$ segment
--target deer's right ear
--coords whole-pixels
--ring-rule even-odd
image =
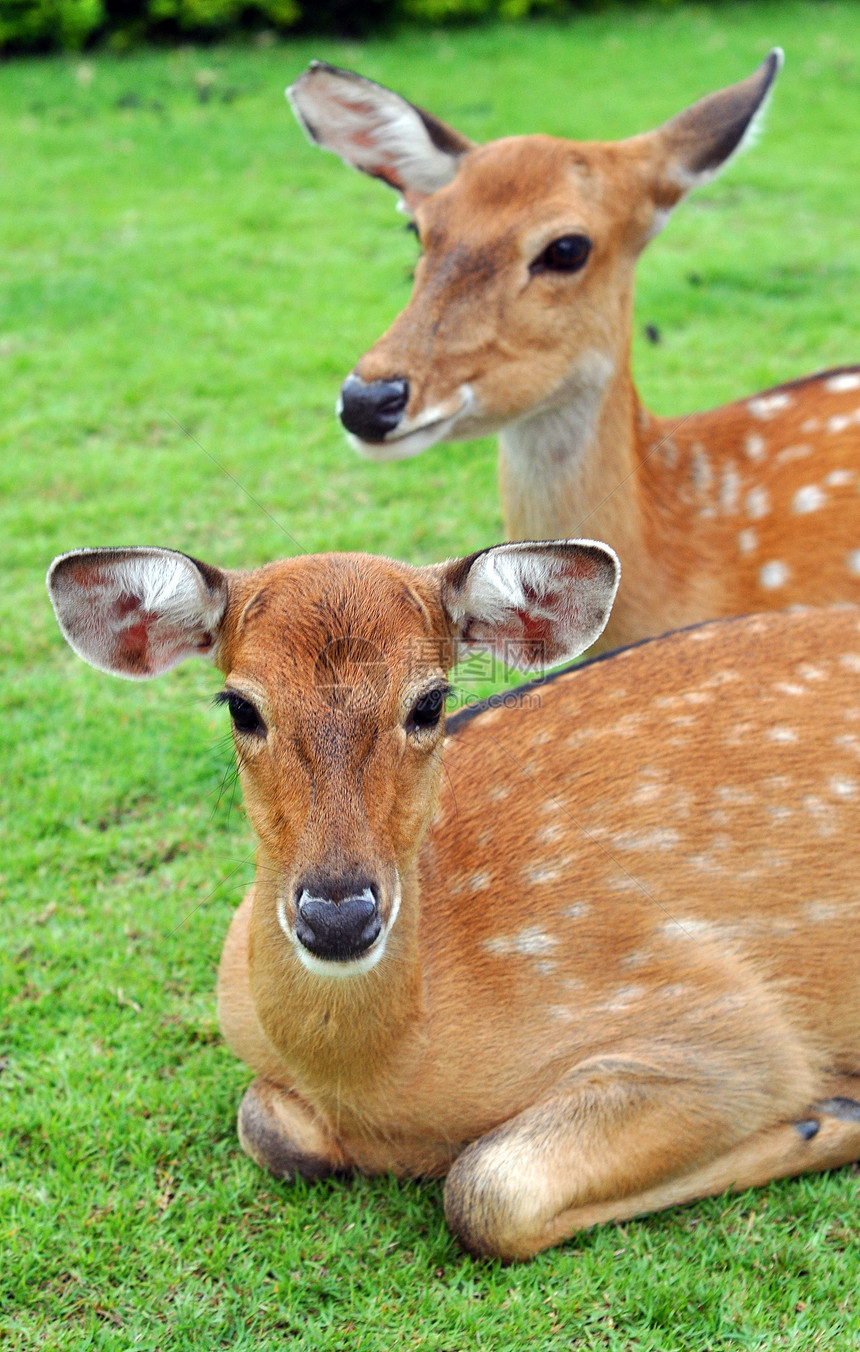
[[[401,193],[408,209],[413,210],[422,200],[454,179],[460,158],[474,145],[467,138],[385,87],[352,72],[317,61],[286,92],[296,117],[312,142],[339,155],[349,165],[385,182]]]
[[[592,540],[517,542],[497,546],[435,568],[442,584],[442,599],[458,643],[457,661],[475,650],[491,652],[507,665],[526,671],[542,669],[576,657],[597,640],[607,623],[620,579],[619,559],[609,546]]]
[[[191,655],[214,656],[227,601],[227,574],[178,552],[157,548],[82,549],[57,557],[48,572],[47,588],[61,631],[73,650],[85,661],[99,670],[130,679],[156,677]]]

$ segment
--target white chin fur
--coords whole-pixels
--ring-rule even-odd
[[[373,969],[380,961],[384,953],[388,937],[398,916],[401,900],[399,876],[389,919],[372,946],[357,959],[345,961],[333,961],[322,959],[314,955],[299,942],[290,928],[283,899],[279,898],[277,904],[277,916],[281,929],[292,944],[300,961],[305,968],[317,976],[342,980],[362,975]]]
[[[346,433],[350,444],[364,457],[378,462],[411,458],[441,441],[451,438],[460,422],[474,412],[474,397],[469,385],[460,388],[461,404],[451,416],[431,417],[415,428],[396,432],[382,443],[368,443],[350,433]]]

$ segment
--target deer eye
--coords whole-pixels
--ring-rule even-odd
[[[563,235],[550,243],[529,267],[531,272],[551,271],[572,272],[580,270],[586,263],[592,247],[591,241],[587,236],[580,234]]]
[[[216,698],[216,702],[227,704],[235,731],[241,734],[265,737],[267,732],[266,725],[254,705],[249,701],[234,691],[222,691]]]
[[[432,689],[421,695],[414,705],[407,721],[407,731],[418,731],[427,729],[437,726],[441,718],[444,708],[445,700],[448,693],[448,688],[439,686]]]

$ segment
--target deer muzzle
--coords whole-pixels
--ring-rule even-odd
[[[339,887],[326,888],[324,896],[318,894],[324,890],[317,886],[313,891],[304,886],[297,887],[295,897],[295,938],[313,956],[324,961],[349,962],[362,957],[378,938],[381,931],[378,888],[373,884],[353,885],[347,888]]]

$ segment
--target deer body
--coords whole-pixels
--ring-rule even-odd
[[[845,368],[787,384],[755,398],[683,418],[659,418],[647,412],[632,390],[609,390],[602,406],[593,439],[569,455],[575,437],[562,410],[517,423],[499,436],[499,479],[507,533],[511,539],[557,538],[579,520],[599,538],[610,540],[627,567],[616,604],[596,650],[627,644],[652,633],[699,623],[704,616],[724,617],[801,603],[821,605],[837,600],[860,601],[860,369]],[[609,482],[619,486],[607,495]]]
[[[705,619],[806,603],[860,600],[860,366],[825,372],[709,411],[672,419],[655,418],[640,403],[630,368],[634,273],[638,257],[688,191],[713,177],[743,142],[761,112],[782,59],[776,50],[748,80],[705,98],[656,130],[617,143],[575,142],[547,136],[517,136],[478,146],[392,92],[356,75],[316,63],[288,92],[310,139],[398,189],[423,245],[411,302],[344,381],[339,413],[357,449],[376,459],[414,455],[439,441],[500,432],[499,480],[506,532],[511,539],[558,538],[586,530],[617,548],[624,570],[619,599],[598,646],[613,647]]]
[[[217,1003],[225,1038],[256,1074],[239,1110],[239,1140],[256,1161],[285,1178],[351,1169],[446,1176],[445,1213],[462,1242],[475,1253],[525,1258],[585,1226],[860,1158],[860,891],[852,846],[860,824],[860,744],[855,695],[860,667],[860,614],[852,609],[750,617],[673,634],[522,689],[513,704],[455,714],[445,737],[439,697],[449,665],[473,644],[505,651],[528,668],[536,640],[549,660],[592,642],[616,590],[611,556],[589,543],[505,546],[437,568],[415,569],[361,556],[304,557],[247,574],[225,574],[168,551],[86,551],[59,559],[51,572],[52,597],[66,637],[89,662],[124,675],[153,675],[193,652],[210,653],[225,672],[247,808],[260,843],[255,885],[235,915],[222,955]]]

